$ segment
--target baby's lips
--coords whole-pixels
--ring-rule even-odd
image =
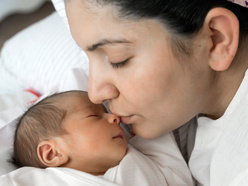
[[[125,137],[125,135],[123,131],[120,131],[118,134],[113,137],[113,139],[117,138],[121,138],[124,139]]]

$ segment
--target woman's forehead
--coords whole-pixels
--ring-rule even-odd
[[[86,52],[94,46],[104,43],[110,43],[114,42],[123,43],[132,43],[143,39],[149,37],[151,37],[151,33],[155,31],[165,31],[164,27],[161,23],[156,20],[150,19],[135,20],[123,19],[114,18],[110,11],[107,9],[103,10],[104,8],[99,11],[97,15],[93,15],[86,10],[86,12],[78,7],[74,8],[79,10],[73,12],[72,10],[68,15],[69,23],[72,35],[74,39],[80,47]]]

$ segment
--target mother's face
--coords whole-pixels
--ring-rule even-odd
[[[165,132],[170,131],[180,126],[196,115],[199,108],[201,98],[203,95],[204,89],[199,81],[200,77],[204,76],[204,72],[199,72],[199,64],[194,61],[189,65],[189,57],[183,61],[173,55],[169,38],[162,24],[154,20],[143,20],[137,21],[125,20],[114,18],[113,7],[102,7],[84,3],[80,0],[74,0],[66,5],[66,9],[70,27],[73,37],[77,43],[86,53],[89,58],[90,63],[89,82],[89,95],[91,100],[95,103],[102,103],[108,99],[110,110],[114,113],[122,117],[122,123],[131,124],[133,131],[137,134],[145,138],[150,138],[158,136]]]

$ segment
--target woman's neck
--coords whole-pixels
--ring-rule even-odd
[[[213,119],[217,119],[221,117],[222,116],[232,100],[240,86],[241,83],[244,77],[245,73],[248,68],[248,57],[247,53],[243,47],[243,50],[239,52],[228,69],[224,71],[218,72],[215,73],[215,80],[211,89],[209,95],[211,95],[208,101],[208,108],[207,106],[206,111],[204,114]]]

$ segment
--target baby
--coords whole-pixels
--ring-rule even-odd
[[[175,142],[172,134],[166,134],[155,139],[143,139],[137,136],[130,139],[128,144],[123,130],[120,125],[120,121],[119,117],[108,112],[102,104],[94,104],[90,101],[86,92],[80,91],[68,91],[61,93],[55,94],[44,99],[33,106],[22,116],[17,125],[14,144],[14,162],[20,166],[30,166],[39,168],[58,167],[65,167],[84,172],[101,179],[110,181],[117,184],[126,185],[194,185],[187,166]]]

